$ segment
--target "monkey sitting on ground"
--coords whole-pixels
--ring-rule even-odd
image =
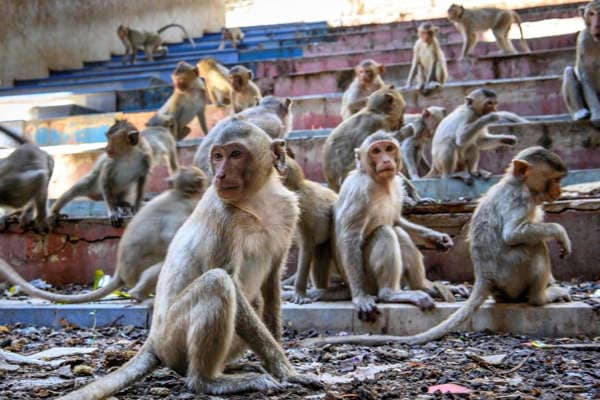
[[[261,100],[262,96],[258,87],[252,80],[253,78],[253,72],[242,65],[232,67],[229,73],[229,78],[232,88],[232,101],[234,112],[237,113],[251,107],[257,106]]]
[[[317,345],[347,343],[363,345],[377,345],[387,343],[421,344],[441,338],[471,316],[484,302],[490,294],[499,302],[528,301],[530,305],[539,306],[561,300],[571,301],[568,290],[553,285],[547,241],[556,240],[561,247],[561,257],[571,253],[571,243],[564,228],[556,223],[544,223],[541,204],[546,201],[556,201],[561,195],[560,181],[567,173],[567,167],[557,155],[541,147],[526,148],[516,156],[503,178],[482,197],[471,219],[468,238],[474,267],[475,282],[472,294],[463,306],[445,321],[423,333],[407,337],[379,335],[334,337],[311,340],[307,344]]]
[[[152,118],[153,125],[149,125],[141,131],[141,135],[146,141],[151,151],[151,165],[154,166],[164,163],[167,167],[170,175],[178,171],[179,167],[177,157],[177,151],[176,142],[172,134],[174,121],[172,117],[165,117],[157,115]],[[162,126],[158,125],[159,120]]]
[[[237,49],[238,44],[243,42],[244,34],[240,28],[221,28],[221,41],[218,50],[224,50],[226,43],[226,41],[230,41],[234,49]]]
[[[448,72],[446,59],[440,45],[437,37],[438,27],[428,22],[420,25],[418,29],[418,39],[415,43],[413,50],[413,58],[405,89],[411,87],[416,74],[418,85],[418,90],[426,94],[441,87],[445,84],[448,77]]]
[[[81,303],[99,300],[125,285],[130,288],[129,295],[138,301],[145,300],[154,292],[159,273],[170,242],[179,228],[191,214],[208,186],[208,182],[203,172],[195,167],[184,167],[168,180],[172,183],[172,189],[164,192],[146,204],[132,219],[127,226],[119,242],[117,253],[117,264],[114,276],[106,286],[85,294],[66,295],[49,292],[39,289],[27,282],[9,265],[0,261],[0,276],[15,285],[19,285],[27,294],[55,302],[68,303]]]
[[[126,51],[121,63],[125,64],[129,55],[131,54],[130,64],[135,63],[137,56],[137,51],[142,49],[145,53],[148,61],[154,61],[154,55],[161,57],[166,56],[168,52],[168,48],[164,46],[160,34],[167,29],[172,27],[176,27],[182,30],[185,36],[193,47],[195,47],[195,43],[182,25],[176,24],[168,24],[158,30],[157,33],[136,30],[124,25],[120,25],[117,29],[117,33],[119,38],[125,47]]]
[[[282,335],[280,277],[293,236],[299,212],[297,196],[284,187],[276,171],[282,172],[285,168],[285,143],[281,140],[273,141],[258,127],[233,117],[210,133],[216,137],[210,151],[214,180],[192,214],[178,231],[169,247],[158,281],[149,337],[134,358],[116,371],[78,390],[60,398],[64,400],[81,400],[102,399],[134,383],[157,367],[166,366],[185,376],[187,387],[195,392],[219,396],[250,391],[280,390],[288,384],[321,385],[316,378],[307,374],[298,374],[287,358],[279,342]],[[227,374],[223,372],[227,363],[237,360],[248,346],[262,362],[268,373]]]
[[[108,129],[106,152],[99,157],[91,171],[77,182],[52,205],[50,219],[53,226],[59,217],[60,210],[69,202],[76,197],[85,196],[93,200],[103,199],[106,205],[111,224],[116,227],[122,226],[124,216],[136,214],[141,205],[146,178],[151,165],[151,154],[148,144],[133,125],[125,120],[118,120]]]
[[[457,178],[468,184],[473,184],[473,177],[489,178],[492,174],[478,167],[480,155],[480,150],[491,150],[504,145],[514,146],[518,140],[515,136],[499,134],[494,135],[488,134],[487,125],[503,120],[520,123],[528,121],[513,113],[504,111],[497,111],[497,97],[494,91],[482,88],[470,92],[465,99],[465,104],[458,107],[440,122],[433,138],[432,145],[432,168],[424,178],[430,178],[439,176]]]
[[[584,120],[589,118],[594,127],[600,127],[600,100],[598,96],[600,88],[600,1],[596,0],[579,8],[580,14],[584,20],[586,26],[579,34],[577,40],[575,63],[575,68],[569,66],[565,68],[563,79],[562,91],[564,100],[571,115],[574,120]]]
[[[229,70],[214,59],[212,58],[205,58],[197,63],[197,69],[200,77],[202,77],[205,81],[208,94],[212,103],[219,107],[223,107],[231,104],[232,92],[232,87],[229,81]]]
[[[385,66],[380,64],[373,60],[363,60],[355,69],[356,76],[342,96],[341,114],[344,121],[362,109],[366,106],[368,97],[374,92],[384,87],[384,83],[381,77],[385,70]]]
[[[165,120],[172,119],[171,128],[174,137],[177,141],[183,139],[190,133],[190,128],[186,126],[196,116],[205,135],[208,134],[208,129],[205,114],[205,107],[207,99],[205,84],[199,77],[197,68],[185,62],[179,62],[174,71],[172,77],[174,88],[174,92],[158,111],[156,116],[152,117],[148,123],[148,126],[165,126]]]
[[[478,42],[477,32],[481,32],[491,29],[493,33],[499,48],[506,54],[514,54],[516,51],[509,38],[509,32],[513,23],[516,22],[519,28],[521,35],[521,45],[525,52],[531,52],[523,35],[520,17],[515,11],[495,8],[484,8],[466,9],[461,5],[452,4],[448,10],[448,18],[462,35],[463,43],[460,59],[466,58]]]
[[[19,135],[0,125],[0,130],[6,134],[20,145],[7,157],[0,160],[0,206],[18,210],[19,214],[19,224],[22,229],[27,229],[31,227],[37,232],[44,233],[48,231],[48,225],[46,220],[47,208],[48,186],[54,169],[54,160],[51,156],[36,145],[29,142]],[[0,221],[0,230],[7,229],[9,216],[1,216]]]

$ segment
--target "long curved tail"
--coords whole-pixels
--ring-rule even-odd
[[[522,24],[522,21],[519,15],[516,11],[513,11],[513,15],[516,22],[520,31],[521,39],[521,45],[525,52],[531,52],[531,51],[524,36],[521,24]]]
[[[193,39],[188,33],[186,29],[181,25],[179,24],[173,23],[164,26],[157,31],[159,34],[161,33],[167,29],[174,27],[176,27],[182,30],[186,38],[195,49],[195,43]]]
[[[483,304],[488,294],[488,290],[484,284],[476,284],[471,295],[462,307],[441,323],[424,332],[411,336],[375,335],[357,335],[341,336],[307,339],[301,342],[303,346],[322,346],[328,344],[352,344],[370,346],[374,346],[392,343],[411,344],[411,345],[422,344],[438,339],[444,336],[469,317]]]
[[[0,276],[15,285],[19,285],[23,291],[32,296],[55,302],[66,303],[83,303],[98,300],[108,295],[122,286],[123,282],[116,276],[105,286],[89,293],[74,295],[66,295],[49,292],[38,288],[32,285],[19,275],[17,271],[12,268],[5,260],[0,259]]]
[[[147,342],[133,358],[117,370],[101,378],[96,380],[80,389],[59,398],[56,400],[101,400],[127,387],[140,379],[150,372],[160,364],[159,360],[150,349],[150,346]]]

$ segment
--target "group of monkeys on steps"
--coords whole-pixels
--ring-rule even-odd
[[[405,220],[401,212],[408,194],[421,201],[403,174],[403,162],[413,163],[407,171],[411,179],[419,176],[418,162],[432,137],[432,161],[428,176],[455,177],[467,181],[490,174],[478,168],[479,151],[517,142],[514,136],[489,134],[486,126],[499,120],[524,121],[513,113],[498,111],[495,92],[477,88],[448,116],[440,107],[430,107],[413,120],[404,122],[404,101],[401,92],[381,80],[382,67],[371,60],[360,64],[347,101],[345,120],[327,137],[323,155],[323,169],[329,188],[307,179],[284,140],[291,127],[291,101],[270,96],[262,98],[249,70],[238,66],[227,73],[213,60],[203,60],[196,67],[180,62],[173,74],[174,93],[140,133],[129,121],[117,121],[107,132],[108,147],[91,171],[53,204],[49,224],[46,217],[47,187],[54,167],[51,156],[3,128],[22,145],[0,163],[0,199],[3,205],[21,209],[20,224],[43,231],[56,222],[60,209],[73,197],[104,198],[112,224],[118,225],[126,214],[135,214],[126,228],[118,248],[116,273],[108,286],[89,293],[68,296],[44,291],[29,284],[6,262],[0,259],[0,276],[34,296],[65,303],[97,300],[122,286],[128,286],[133,297],[141,302],[155,292],[153,319],[148,339],[131,360],[114,372],[66,396],[61,399],[102,399],[128,386],[162,364],[182,374],[191,390],[214,395],[283,388],[296,384],[320,387],[318,377],[297,373],[281,348],[281,276],[290,246],[295,242],[300,251],[294,292],[286,295],[294,302],[351,299],[361,321],[375,321],[379,313],[376,302],[411,303],[426,311],[435,306],[432,296],[452,302],[459,288],[427,280],[422,255],[415,244],[447,252],[454,245],[450,236]],[[569,292],[554,285],[547,242],[555,239],[564,257],[572,251],[568,235],[560,224],[543,222],[542,203],[559,199],[567,166],[555,153],[538,146],[519,151],[508,167],[502,179],[481,198],[469,224],[469,246],[475,274],[474,289],[465,304],[447,320],[423,333],[408,337],[382,335],[329,337],[306,340],[303,344],[352,343],[371,345],[391,342],[417,344],[440,338],[470,316],[491,295],[498,301],[525,301],[537,306],[569,298]],[[194,166],[179,167],[174,143],[189,133],[188,123],[204,109],[206,92],[215,104],[231,104],[237,113],[219,122],[205,137],[194,159]],[[600,50],[600,2],[591,2],[582,11],[586,24],[578,42],[576,71],[595,67],[588,52]],[[161,157],[170,161],[172,188],[140,207],[147,173]],[[574,76],[593,120],[600,80],[579,72]],[[232,366],[248,348],[264,363],[263,372],[239,373]],[[339,273],[342,283],[334,286],[330,274]],[[315,289],[308,290],[308,275]]]

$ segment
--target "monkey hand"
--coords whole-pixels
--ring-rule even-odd
[[[113,212],[109,213],[109,219],[112,226],[118,228],[122,226],[123,222],[123,217],[121,213],[117,212]]]
[[[435,232],[431,232],[431,233],[427,235],[425,239],[434,247],[438,250],[446,252],[450,250],[454,245],[453,241],[450,236],[444,233]]]
[[[291,375],[283,379],[283,383],[289,383],[306,387],[316,390],[322,389],[324,386],[323,382],[316,376],[309,374],[299,374],[295,372]]]
[[[292,303],[299,304],[299,305],[312,303],[312,299],[308,296],[307,295],[305,291],[304,293],[297,291],[295,291],[290,300]]]
[[[561,247],[560,252],[560,258],[563,258],[571,254],[572,248],[571,242],[566,231],[562,226],[557,224],[558,232],[556,239]]]
[[[353,298],[353,302],[355,309],[358,313],[358,319],[367,322],[375,322],[380,312],[377,307],[376,302],[376,297],[369,295],[358,295]]]

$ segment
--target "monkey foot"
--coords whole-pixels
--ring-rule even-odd
[[[323,382],[317,377],[309,374],[295,374],[291,376],[284,379],[284,382],[288,382],[294,384],[304,386],[315,390],[322,389],[324,386]]]
[[[265,374],[245,373],[247,374],[223,375],[211,381],[205,381],[200,378],[186,378],[186,384],[189,389],[197,393],[204,393],[214,395],[224,395],[258,391],[262,392],[271,391],[280,391],[284,390],[286,385],[279,382],[269,374]]]
[[[312,299],[305,294],[307,293],[301,294],[303,293],[294,293],[294,294],[291,298],[290,302],[301,305],[303,304],[307,304],[312,303]]]
[[[573,120],[577,121],[584,120],[588,119],[590,116],[591,115],[589,110],[584,108],[582,108],[573,114]]]

